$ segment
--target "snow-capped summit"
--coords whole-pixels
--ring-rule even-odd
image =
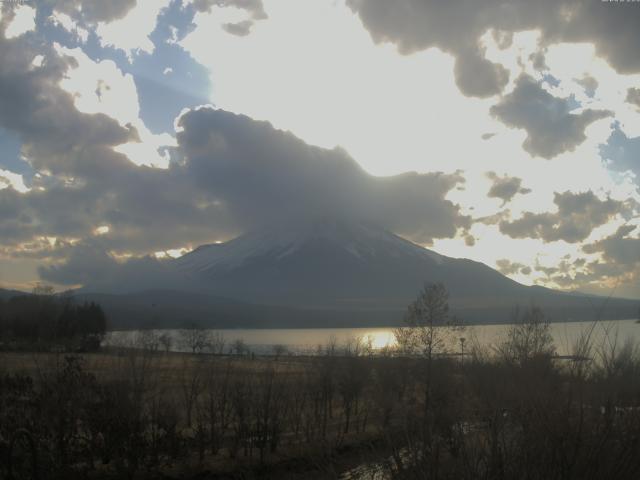
[[[203,245],[176,260],[175,265],[183,273],[213,273],[217,270],[228,270],[240,267],[258,258],[268,256],[275,262],[283,261],[288,257],[315,245],[335,249],[335,253],[346,254],[362,262],[376,261],[376,257],[392,256],[398,258],[407,257],[426,258],[440,265],[445,257],[403,239],[387,231],[362,222],[353,223],[332,219],[323,219],[316,221],[306,221],[300,220],[280,223],[261,230],[253,231],[222,244]]]
[[[226,243],[202,246],[174,261],[174,268],[195,283],[217,294],[257,303],[325,308],[332,307],[397,307],[406,305],[425,282],[442,281],[457,298],[496,295],[496,290],[512,290],[521,286],[481,263],[446,257],[424,248],[383,229],[363,222],[324,218],[320,219],[284,222],[243,235]]]

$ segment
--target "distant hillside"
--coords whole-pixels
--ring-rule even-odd
[[[401,318],[402,312],[373,311],[358,311],[327,309],[308,309],[252,304],[225,298],[178,291],[158,290],[119,295],[111,294],[80,294],[76,296],[78,301],[95,301],[103,307],[109,320],[109,329],[152,328],[177,328],[194,324],[214,328],[294,328],[317,327],[381,326],[393,323],[393,318]]]
[[[4,289],[0,288],[0,299],[6,300],[10,298],[16,296],[25,295],[28,293],[20,291],[8,289]]]

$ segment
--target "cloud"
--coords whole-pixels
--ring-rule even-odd
[[[512,275],[520,273],[524,275],[529,275],[531,272],[531,268],[523,264],[517,262],[513,262],[508,259],[500,259],[496,261],[497,270],[506,275]]]
[[[95,242],[86,242],[76,246],[71,250],[70,255],[64,262],[59,264],[39,267],[38,271],[42,280],[68,286],[84,285],[101,292],[132,292],[140,289],[157,288],[168,288],[175,287],[177,280],[169,267],[163,262],[149,256],[119,261],[107,252],[102,246]]]
[[[536,270],[544,272],[548,280],[563,288],[577,289],[581,291],[605,295],[625,296],[631,298],[637,298],[640,294],[640,238],[637,234],[638,225],[626,224],[621,226],[612,234],[602,239],[583,246],[582,251],[592,257],[591,261],[581,257],[570,262],[565,260],[559,263],[557,267],[545,267],[537,265]],[[593,259],[593,255],[601,257]]]
[[[88,30],[79,26],[76,21],[66,14],[61,12],[54,12],[48,19],[51,23],[62,28],[73,35],[78,40],[84,43],[86,43],[89,37],[89,33]]]
[[[627,92],[627,94],[626,101],[640,108],[640,88],[629,88]]]
[[[504,32],[502,36],[508,42],[510,33],[526,30],[539,30],[541,34],[541,47],[558,42],[588,42],[594,44],[598,55],[604,58],[621,73],[640,72],[640,58],[637,54],[637,46],[640,42],[640,30],[636,27],[640,21],[640,10],[631,2],[612,3],[593,0],[582,2],[571,0],[512,1],[494,0],[483,2],[481,8],[471,0],[444,3],[437,0],[403,0],[395,2],[384,0],[348,0],[348,5],[358,14],[376,42],[394,42],[401,52],[406,54],[436,46],[456,57],[456,79],[459,87],[466,95],[485,96],[499,93],[506,84],[505,72],[499,65],[486,61],[480,39],[488,30]]]
[[[238,36],[246,36],[250,33],[253,22],[250,20],[244,20],[239,22],[233,23],[227,23],[222,26],[228,33]]]
[[[245,10],[250,13],[252,18],[257,19],[264,19],[268,18],[261,0],[188,0],[184,3],[187,5],[192,4],[198,12],[210,12],[213,7],[233,7]]]
[[[17,134],[22,142],[22,154],[36,171],[41,171],[73,177],[97,176],[100,172],[109,173],[114,162],[119,163],[122,159],[113,155],[112,147],[133,140],[137,135],[134,129],[122,127],[117,121],[103,114],[88,115],[80,112],[75,108],[73,97],[58,86],[70,66],[77,64],[74,59],[58,55],[52,47],[41,47],[37,50],[22,38],[12,40],[0,40],[0,56],[4,59],[0,66],[0,126]],[[42,55],[44,59],[40,67],[34,67],[32,60],[37,55]]]
[[[169,6],[170,0],[156,0],[152,1],[140,1],[121,18],[107,22],[100,22],[96,28],[96,32],[102,46],[111,46],[126,52],[130,60],[133,53],[142,51],[151,54],[154,50],[155,46],[149,37],[156,27],[158,17],[163,9]]]
[[[530,189],[521,187],[522,181],[520,178],[506,176],[500,177],[494,172],[488,172],[487,176],[493,183],[487,195],[491,198],[498,198],[503,200],[503,206],[511,200],[512,200],[515,195],[520,194],[526,194],[531,193]]]
[[[482,28],[483,14],[470,3],[466,5],[445,5],[435,2],[423,2],[412,0],[390,3],[383,0],[348,0],[347,4],[358,13],[376,43],[391,42],[396,43],[401,53],[408,54],[433,47],[437,47],[456,56],[454,74],[459,88],[465,95],[484,97],[494,95],[500,92],[508,82],[508,71],[500,65],[490,62],[484,58],[484,51],[477,40],[487,28]]]
[[[7,170],[0,169],[0,189],[11,187],[17,191],[23,193],[29,191],[29,188],[25,184],[22,175],[17,174]]]
[[[605,260],[632,269],[635,265],[640,264],[640,236],[632,236],[630,235],[639,229],[636,225],[623,225],[612,235],[588,245],[583,246],[583,250],[587,253],[602,253]]]
[[[0,189],[0,231],[4,244],[17,246],[41,235],[76,239],[88,236],[100,224],[114,225],[118,227],[110,237],[114,248],[141,251],[150,245],[177,240],[171,234],[186,233],[180,228],[190,228],[195,242],[204,238],[202,224],[217,220],[206,207],[199,208],[188,200],[193,197],[189,184],[173,172],[162,175],[150,168],[139,168],[113,149],[136,139],[139,133],[133,128],[120,125],[116,119],[102,113],[87,114],[78,111],[71,95],[59,86],[71,66],[77,66],[77,60],[57,53],[53,48],[44,48],[44,61],[41,67],[33,68],[31,62],[36,53],[32,45],[19,38],[14,40],[0,40],[0,55],[4,59],[0,66],[0,126],[19,136],[22,144],[21,152],[35,171],[34,184],[29,192],[21,194],[10,188]],[[167,234],[167,227],[177,220],[179,224]]]
[[[74,155],[60,156],[60,171],[83,175],[82,181],[58,182],[20,194],[12,189],[0,190],[0,234],[7,245],[19,251],[24,244],[43,237],[56,238],[56,247],[40,246],[41,255],[47,264],[40,271],[44,279],[69,285],[84,283],[104,269],[106,279],[116,278],[133,265],[148,267],[151,261],[123,265],[114,255],[133,255],[134,259],[149,252],[227,239],[267,223],[303,216],[343,215],[370,221],[420,242],[429,243],[435,238],[452,238],[459,229],[468,227],[471,220],[460,213],[459,207],[445,198],[448,192],[464,179],[458,174],[408,174],[385,178],[370,176],[341,149],[328,150],[308,145],[291,134],[274,129],[270,124],[208,107],[183,112],[178,121],[178,144],[173,153],[175,161],[165,170],[135,165],[111,149],[104,161],[110,162],[108,170],[89,168],[79,173],[76,168]],[[98,236],[94,235],[98,226],[109,226]],[[68,147],[73,152],[77,147],[72,140]],[[70,137],[81,146],[85,140]],[[38,257],[38,250],[28,253]],[[85,115],[88,123],[94,116]]]
[[[384,178],[368,175],[343,149],[328,150],[308,145],[291,134],[276,130],[268,123],[254,121],[247,117],[209,108],[201,108],[182,115],[177,124],[180,130],[177,136],[179,147],[186,168],[196,184],[215,193],[231,214],[248,227],[261,223],[297,216],[342,214],[368,220],[418,241],[429,243],[435,238],[453,237],[458,227],[468,226],[469,218],[461,215],[457,206],[445,199],[446,194],[464,179],[458,174],[447,175],[438,173],[421,174],[411,173]]]
[[[107,22],[105,23],[124,18],[136,5],[138,0],[112,0],[108,1],[100,0],[44,0],[46,4],[51,6],[57,11],[73,17],[79,18],[88,23]]]
[[[44,0],[46,7],[53,7],[52,21],[74,34],[85,43],[88,37],[88,29],[95,31],[101,46],[114,48],[123,50],[131,61],[133,53],[141,51],[152,54],[155,46],[149,37],[156,27],[158,17],[164,8],[169,6],[170,0],[139,1],[135,0]]]
[[[473,247],[476,243],[476,240],[474,236],[470,234],[468,234],[464,236],[465,245],[469,247]]]
[[[193,5],[197,12],[211,12],[216,8],[243,10],[249,15],[249,18],[245,18],[223,24],[223,29],[228,33],[241,37],[248,36],[256,20],[263,20],[268,18],[261,0],[187,0],[185,5]]]
[[[593,77],[585,74],[582,78],[576,79],[576,83],[582,87],[583,87],[587,96],[593,97],[595,94],[599,85],[598,81]]]
[[[35,29],[35,25],[36,9],[27,5],[20,4],[13,12],[13,18],[6,27],[4,34],[7,39],[13,39]]]
[[[55,45],[55,49],[60,55],[73,60],[73,65],[67,69],[64,78],[59,85],[73,96],[75,106],[81,113],[103,113],[116,120],[126,129],[135,129],[137,134],[130,142],[116,146],[116,151],[126,154],[133,163],[161,168],[166,168],[169,160],[167,155],[160,153],[168,147],[176,144],[171,134],[153,135],[141,120],[137,88],[133,76],[122,72],[112,60],[93,62],[80,48],[69,49]]]
[[[630,172],[634,177],[636,185],[640,190],[640,163],[638,160],[640,157],[640,137],[630,138],[616,125],[611,135],[606,144],[600,145],[600,155],[607,162],[608,168],[624,173]]]
[[[603,225],[618,215],[630,215],[637,206],[633,201],[619,201],[608,198],[602,201],[591,191],[575,194],[568,191],[563,193],[555,193],[554,202],[557,206],[557,213],[539,213],[525,212],[522,217],[513,221],[503,220],[499,223],[500,232],[513,238],[532,238],[541,239],[546,242],[562,240],[569,243],[576,243],[587,239],[593,230],[597,227]]]
[[[585,130],[588,125],[595,121],[613,115],[610,111],[585,109],[579,114],[570,113],[571,107],[569,100],[555,97],[545,90],[540,84],[526,74],[518,79],[515,90],[504,98],[497,104],[491,108],[491,113],[505,124],[512,127],[521,128],[527,131],[527,137],[523,144],[523,148],[533,155],[549,159],[567,151],[572,151],[586,139]]]

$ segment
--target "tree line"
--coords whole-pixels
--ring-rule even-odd
[[[98,349],[106,332],[107,319],[100,305],[93,302],[77,303],[71,295],[54,295],[48,290],[36,289],[33,294],[14,296],[5,301],[0,298],[0,341],[5,348],[42,349],[60,348],[90,351]]]

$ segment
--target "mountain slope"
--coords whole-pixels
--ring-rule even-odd
[[[16,290],[10,289],[4,289],[0,288],[0,299],[4,300],[8,300],[9,298],[17,296],[27,295],[28,293]]]
[[[399,315],[425,282],[443,282],[450,293],[451,305],[455,310],[475,319],[487,321],[504,321],[514,306],[535,303],[545,308],[558,319],[583,317],[594,310],[593,298],[566,294],[539,287],[530,287],[519,284],[487,266],[470,260],[450,258],[423,248],[391,233],[367,224],[325,219],[318,221],[287,223],[244,235],[224,244],[205,245],[174,261],[174,269],[203,291],[248,302],[308,309],[323,309],[378,312],[387,311],[390,317]],[[631,309],[632,301],[610,301],[611,317],[624,317]]]

